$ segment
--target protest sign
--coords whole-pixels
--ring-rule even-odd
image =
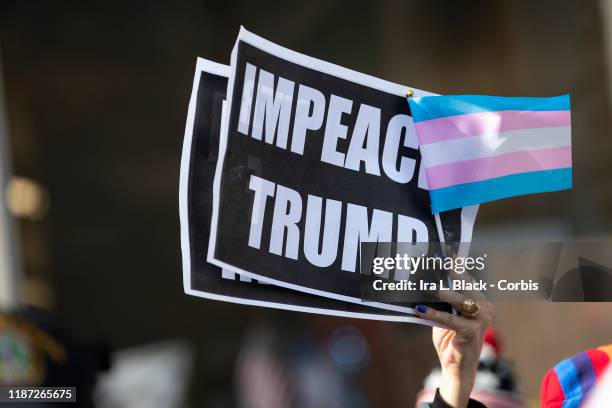
[[[420,170],[420,155],[405,95],[407,87],[366,75],[294,52],[241,29],[232,54],[231,70],[227,93],[227,112],[221,137],[213,193],[213,212],[207,261],[229,271],[288,288],[344,301],[361,303],[358,255],[360,242],[412,242],[469,241],[476,212],[475,207],[432,215],[424,175]],[[409,312],[414,311],[409,307],[370,302],[370,306]],[[421,96],[429,94],[416,90],[414,95]]]
[[[309,294],[255,281],[247,277],[225,270],[206,262],[212,207],[212,186],[217,159],[223,102],[225,97],[230,67],[202,59],[198,59],[189,106],[181,163],[181,173],[179,199],[180,203],[181,239],[184,289],[187,294],[209,299],[249,305],[346,317],[429,324],[424,320],[409,314],[369,307],[365,304],[349,303]]]

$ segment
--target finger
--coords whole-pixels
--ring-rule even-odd
[[[415,308],[416,313],[422,318],[458,332],[462,332],[469,331],[471,323],[467,319],[444,312],[422,305],[417,305]]]
[[[459,273],[453,269],[448,269],[448,275],[451,281],[460,281],[468,285],[465,287],[473,287],[476,282],[475,278],[467,272]],[[459,290],[458,292],[464,295],[463,300],[468,299],[477,301],[481,304],[489,303],[488,299],[485,295],[483,291],[478,290],[474,289],[467,289],[463,290]]]
[[[446,290],[440,290],[436,292],[436,297],[442,301],[447,303],[454,307],[455,309],[460,310],[463,302],[466,298],[466,296],[458,291]]]
[[[475,278],[468,273],[467,272],[461,273],[451,270],[448,275],[454,280],[462,281],[468,284],[473,284],[476,282]],[[487,300],[485,295],[481,291],[474,289],[467,289],[465,290],[461,290],[461,292],[474,300],[483,301]]]
[[[463,306],[463,302],[468,299],[477,301],[480,307],[478,319],[469,319],[472,320],[482,320],[485,322],[489,322],[492,318],[493,313],[492,309],[492,305],[486,300],[482,301],[466,295],[464,293],[456,291],[452,291],[438,291],[437,294],[438,299],[447,303],[454,307],[457,311],[461,311]]]

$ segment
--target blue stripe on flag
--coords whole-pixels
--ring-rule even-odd
[[[547,111],[570,110],[570,96],[568,94],[554,97],[503,97],[479,95],[428,96],[417,98],[409,98],[409,104],[414,122],[419,122],[444,117],[483,112],[510,110],[541,111]]]
[[[554,368],[556,374],[566,399],[563,403],[562,408],[579,408],[583,394],[580,385],[580,381],[577,369],[571,359],[567,359],[558,363]]]
[[[430,191],[433,213],[464,207],[514,196],[537,193],[564,190],[572,187],[572,168],[557,169],[523,173],[505,176],[477,182],[461,184]]]

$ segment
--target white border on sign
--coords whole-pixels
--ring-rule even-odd
[[[190,288],[185,290],[186,294],[208,299],[252,306],[264,307],[292,311],[349,318],[355,318],[371,320],[411,323],[415,323],[430,326],[437,326],[430,321],[411,315],[404,316],[394,315],[372,314],[356,312],[351,312],[328,309],[300,306],[282,303],[278,303],[241,298],[215,294],[196,290]]]
[[[414,323],[432,326],[431,322],[412,315],[408,316],[380,315],[371,313],[352,312],[312,307],[300,306],[290,304],[264,301],[217,294],[194,289],[191,286],[191,257],[189,235],[188,197],[188,186],[192,139],[193,135],[196,109],[200,78],[202,72],[228,77],[230,72],[230,67],[207,60],[198,57],[189,105],[181,159],[179,190],[179,212],[181,232],[181,244],[183,275],[183,287],[186,294],[212,300],[228,302],[238,304],[317,314],[341,317],[386,321]],[[225,115],[224,108],[221,115]]]
[[[186,291],[191,288],[191,257],[189,235],[188,196],[188,187],[192,140],[199,85],[202,72],[207,72],[221,76],[228,77],[229,73],[229,67],[210,61],[198,57],[196,64],[191,96],[189,103],[181,159],[179,186],[179,214],[181,233],[181,246],[183,273],[183,286]]]
[[[241,41],[251,45],[275,56],[305,67],[312,69],[375,89],[399,96],[405,97],[407,89],[412,89],[415,97],[434,95],[428,92],[401,85],[355,71],[293,51],[273,43],[252,33],[241,27],[240,31],[231,55],[230,73],[226,95],[227,105],[231,107],[234,86],[238,45]],[[223,119],[221,129],[219,153],[213,186],[213,209],[207,261],[223,269],[265,282],[295,290],[348,302],[356,303],[387,310],[406,313],[415,313],[413,308],[376,302],[370,302],[364,303],[361,299],[306,287],[256,274],[219,260],[214,257],[216,245],[221,177],[227,147],[229,114],[226,114]],[[474,219],[468,214],[464,218],[462,214],[462,239],[464,234],[463,228],[469,228],[471,234]],[[439,217],[436,217],[438,228],[440,228]],[[440,234],[440,240],[444,242],[444,236]]]

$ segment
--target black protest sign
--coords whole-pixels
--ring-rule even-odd
[[[351,302],[360,302],[358,259],[360,242],[440,242],[445,225],[431,213],[424,175],[419,172],[420,156],[405,95],[408,88],[302,55],[273,44],[242,29],[233,51],[225,128],[222,133],[215,179],[213,213],[208,258],[210,262],[230,271],[254,278],[263,278],[280,286]],[[463,238],[472,229],[473,219],[459,210],[444,215],[449,218],[450,236]],[[377,308],[389,305],[369,303]],[[426,94],[416,90],[417,96]]]
[[[217,159],[223,102],[225,97],[229,72],[229,67],[198,58],[187,122],[181,164],[180,201],[181,237],[184,289],[187,294],[215,300],[258,306],[330,315],[392,321],[424,323],[422,319],[406,313],[369,307],[365,304],[349,303],[292,290],[268,284],[263,284],[244,276],[238,275],[206,262],[212,209],[212,198],[213,180]]]

